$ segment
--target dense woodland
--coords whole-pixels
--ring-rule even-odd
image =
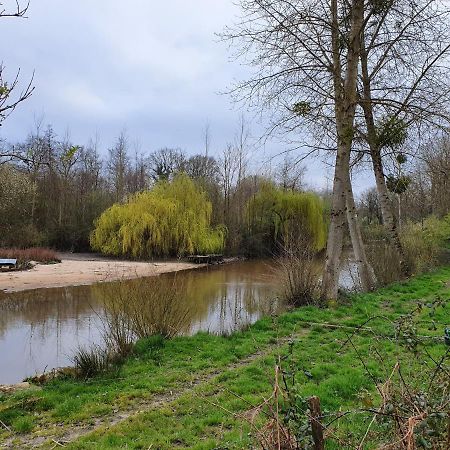
[[[208,147],[201,153],[191,156],[178,149],[163,148],[150,153],[136,153],[129,143],[131,139],[121,132],[111,149],[100,149],[95,140],[86,146],[77,145],[66,139],[60,139],[50,126],[42,130],[39,126],[24,142],[13,144],[3,143],[1,165],[1,195],[5,200],[1,206],[1,226],[5,231],[1,236],[0,245],[23,247],[41,245],[63,250],[80,251],[90,250],[90,238],[95,222],[103,212],[114,204],[131,204],[138,193],[151,192],[159,185],[172,182],[177,175],[184,174],[194,183],[197,195],[203,194],[208,203],[205,207],[208,211],[208,226],[216,227],[223,226],[227,253],[242,252],[242,240],[250,234],[259,234],[263,240],[271,234],[276,241],[278,219],[270,216],[276,214],[277,207],[270,205],[267,211],[256,213],[268,215],[260,220],[275,222],[261,230],[261,223],[256,224],[256,215],[250,220],[247,204],[261,191],[276,193],[286,192],[299,193],[304,191],[303,178],[304,168],[287,158],[273,174],[262,175],[253,173],[247,143],[248,138],[244,120],[241,118],[241,127],[235,144],[228,145],[217,157],[208,156]],[[316,205],[321,222],[326,220],[321,205]],[[175,256],[186,252],[174,249],[166,255]],[[306,197],[319,201],[313,194]],[[140,252],[130,252],[134,257]],[[292,196],[294,204],[298,197]],[[274,244],[268,243],[271,251]]]
[[[39,127],[22,142],[13,144],[2,143],[0,190],[2,200],[0,218],[2,230],[0,246],[8,247],[49,246],[60,250],[85,251],[91,248],[90,240],[96,222],[107,209],[115,205],[111,211],[118,211],[138,200],[158,196],[163,184],[170,184],[182,173],[193,182],[188,191],[183,187],[172,195],[179,199],[186,194],[195,212],[205,211],[205,229],[221,227],[224,243],[210,247],[192,246],[171,247],[170,251],[147,253],[142,249],[123,250],[93,247],[108,254],[137,257],[176,256],[193,252],[224,251],[231,254],[273,255],[289,236],[309,235],[316,249],[320,250],[325,247],[330,200],[330,192],[310,192],[304,182],[305,166],[292,157],[284,158],[279,166],[264,176],[253,173],[253,165],[245,145],[230,144],[217,158],[203,154],[188,156],[181,150],[164,148],[147,154],[134,152],[125,133],[120,133],[114,146],[106,151],[93,141],[87,146],[76,145],[67,139],[60,139],[50,126],[43,130]],[[450,211],[449,181],[450,165],[450,139],[443,134],[432,138],[413,154],[400,150],[385,160],[385,172],[390,176],[404,181],[400,193],[395,182],[391,187],[390,199],[400,226],[422,221],[431,215],[442,218]],[[365,228],[369,230],[383,221],[377,194],[374,188],[360,194],[358,201],[358,215]],[[146,213],[158,215],[155,203],[148,202],[132,212],[138,221]],[[203,196],[203,207],[195,203],[194,196]],[[364,161],[354,168],[364,168]]]

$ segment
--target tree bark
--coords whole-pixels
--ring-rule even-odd
[[[339,276],[344,232],[346,221],[345,209],[346,209],[344,180],[345,176],[345,171],[348,170],[350,152],[347,145],[343,143],[338,147],[335,167],[335,171],[333,187],[332,204],[330,218],[330,225],[328,235],[325,264],[324,272],[322,282],[322,299],[336,299],[338,294]]]

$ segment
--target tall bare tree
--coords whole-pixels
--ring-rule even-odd
[[[115,195],[115,200],[119,202],[123,201],[127,193],[126,178],[130,164],[128,150],[128,139],[125,132],[122,131],[113,147],[109,149],[109,157],[107,167]]]
[[[450,18],[450,11],[438,0],[419,0],[414,2],[399,0],[395,2],[389,1],[373,3],[367,8],[370,15],[363,32],[361,58],[361,81],[359,91],[360,104],[363,111],[365,129],[362,134],[368,145],[384,224],[399,255],[402,269],[405,275],[409,272],[398,231],[398,225],[386,182],[383,161],[383,152],[404,148],[408,130],[422,126],[426,124],[435,127],[449,126],[450,122],[448,107],[450,96],[450,85],[447,81],[449,69],[450,37],[448,25]]]
[[[167,180],[176,173],[184,169],[186,158],[184,153],[179,149],[163,148],[150,154],[149,159],[149,165],[150,175],[154,181]]]
[[[354,134],[354,127],[357,104],[357,83],[362,31],[365,23],[364,0],[355,0],[348,2],[321,0],[317,1],[303,0],[248,0],[240,2],[244,18],[240,24],[224,33],[226,38],[238,41],[240,49],[239,55],[249,57],[249,64],[255,68],[254,77],[238,85],[234,92],[242,99],[275,111],[273,129],[294,131],[301,125],[303,133],[313,138],[313,144],[306,144],[307,148],[333,150],[335,155],[335,168],[331,215],[325,268],[323,279],[323,297],[335,298],[337,294],[344,232],[348,224],[363,289],[371,289],[375,283],[374,276],[366,257],[357,220],[350,177],[350,158]]]

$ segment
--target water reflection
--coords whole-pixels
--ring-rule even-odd
[[[78,346],[84,346],[102,341],[101,333],[103,316],[102,285],[97,285],[35,290],[8,294],[0,294],[0,384],[19,382],[27,376],[57,367],[69,365],[71,355]],[[274,301],[276,285],[272,270],[267,263],[259,261],[247,261],[208,269],[179,273],[175,276],[185,285],[185,293],[179,300],[185,303],[189,312],[188,323],[185,333],[190,334],[201,330],[217,333],[229,333],[257,320],[261,315],[273,312],[279,307]],[[161,276],[169,283],[173,283],[173,273]],[[131,289],[136,281],[127,281]]]

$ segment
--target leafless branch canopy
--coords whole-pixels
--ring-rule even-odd
[[[222,39],[229,42],[235,50],[235,57],[249,66],[252,73],[248,79],[236,83],[230,91],[234,99],[269,114],[271,124],[267,130],[267,135],[282,134],[291,136],[291,142],[302,140],[317,148],[331,150],[335,149],[335,121],[333,77],[338,77],[342,84],[341,74],[345,72],[350,30],[349,26],[350,2],[342,1],[337,2],[339,21],[339,68],[333,60],[332,39],[333,26],[329,2],[325,0],[240,0],[242,14],[240,22],[224,31]],[[406,123],[414,139],[427,128],[444,129],[450,127],[450,85],[448,75],[450,71],[450,12],[446,4],[438,0],[388,0],[381,2],[365,1],[363,49],[367,56],[372,95],[371,101],[377,123],[385,117],[397,117]],[[358,107],[356,114],[356,138],[352,149],[357,152],[367,151],[366,131],[362,109]],[[359,97],[358,102],[368,101]]]
[[[5,73],[5,66],[0,62],[0,126],[7,116],[12,113],[17,106],[31,96],[34,90],[33,82],[34,78],[34,72],[28,84],[23,89],[19,90],[19,81],[20,69],[18,69],[12,81],[8,82]],[[29,2],[23,6],[18,0],[16,0],[14,6],[9,8],[3,5],[5,4],[0,1],[0,19],[5,18],[25,18],[29,7]]]

